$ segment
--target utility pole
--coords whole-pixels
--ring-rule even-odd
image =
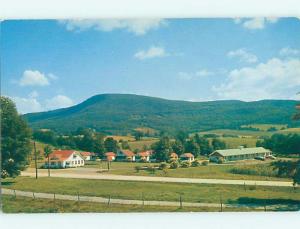
[[[33,144],[34,142],[34,149],[35,161],[35,165],[36,179],[38,179],[38,172],[37,163],[37,159],[36,144],[34,140]]]

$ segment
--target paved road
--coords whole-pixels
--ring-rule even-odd
[[[266,181],[244,180],[236,180],[214,179],[187,178],[162,177],[138,176],[133,176],[117,175],[96,173],[96,170],[90,168],[85,172],[84,170],[86,169],[74,170],[78,172],[72,172],[73,170],[66,169],[56,170],[52,170],[51,177],[68,178],[92,179],[107,180],[137,181],[158,182],[183,183],[206,184],[222,184],[243,185],[247,185],[268,186],[291,187],[293,186],[292,182],[280,181]],[[35,177],[35,172],[31,169],[21,173],[22,176],[28,176]],[[46,170],[41,170],[43,171],[39,171],[39,177],[44,177],[48,176]]]
[[[69,195],[55,194],[55,199],[64,200],[93,202],[104,203],[108,204],[108,202],[111,204],[135,205],[156,206],[169,206],[180,207],[180,202],[170,201],[144,201],[140,200],[118,199],[110,199],[101,197],[87,196],[80,196],[80,197],[73,195]],[[26,197],[46,199],[54,199],[54,194],[46,193],[40,193],[25,191],[8,189],[2,188],[2,194],[11,195],[21,196]],[[182,202],[182,207],[210,207],[221,208],[220,203],[200,203]],[[229,208],[248,207],[244,205],[231,204],[222,204],[222,208]],[[253,206],[248,209],[265,209],[262,207],[255,207]]]

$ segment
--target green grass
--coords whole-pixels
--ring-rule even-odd
[[[263,131],[267,131],[269,128],[274,127],[278,130],[282,129],[280,128],[285,128],[288,126],[285,124],[251,124],[249,125],[244,125],[241,127],[250,127],[259,129]]]
[[[245,167],[256,170],[259,167],[264,167],[270,170],[270,163],[263,162],[259,161],[251,161],[251,163],[257,163],[255,164],[250,164],[248,160],[243,162],[236,162],[236,164],[221,164],[223,165],[210,164],[206,166],[172,169],[168,169],[166,174],[162,170],[158,170],[153,174],[148,171],[142,170],[136,173],[135,166],[149,166],[160,165],[157,163],[145,163],[123,162],[112,162],[110,171],[106,172],[107,174],[128,175],[149,176],[168,177],[191,178],[201,178],[224,179],[261,180],[277,180],[286,181],[290,179],[284,178],[256,175],[238,174],[234,174],[230,171],[234,168],[238,168],[239,169]],[[100,168],[100,162],[90,162],[86,167]],[[102,162],[102,168],[105,169],[106,167],[106,162]]]
[[[37,180],[33,178],[25,177],[20,177],[13,179],[5,179],[2,183],[2,187],[12,189],[39,192],[63,194],[77,195],[96,196],[126,199],[142,199],[142,193],[146,201],[147,200],[174,201],[178,201],[181,194],[184,202],[196,202],[219,203],[221,194],[224,203],[238,203],[246,198],[251,198],[257,200],[270,199],[270,198],[285,202],[291,202],[300,201],[300,189],[295,189],[292,187],[274,187],[254,186],[232,185],[198,184],[169,183],[157,182],[114,181],[106,180],[99,180],[77,179],[44,177]]]
[[[140,150],[143,150],[144,146],[147,146],[145,147],[150,148],[150,146],[154,143],[158,141],[158,139],[152,138],[145,138],[143,139],[138,141],[134,141],[128,142],[129,145],[132,150],[136,150],[135,149],[142,151]]]
[[[61,200],[38,199],[34,199],[27,197],[17,197],[16,199],[12,196],[4,195],[2,196],[3,212],[6,213],[48,213],[87,212],[99,212],[103,213],[124,212],[190,212],[199,212],[216,211],[220,211],[220,208],[202,207],[185,207],[181,208],[177,207],[159,206],[152,206],[130,205],[112,204],[108,205],[103,203],[81,202],[79,203],[75,201]],[[223,208],[223,211],[249,211],[249,208]]]
[[[256,143],[258,139],[254,137],[249,138],[233,137],[220,137],[219,139],[225,142],[228,149],[229,148],[237,148],[242,145],[246,144],[248,148],[249,147],[256,147]]]

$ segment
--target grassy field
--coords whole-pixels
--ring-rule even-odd
[[[219,139],[225,142],[228,149],[229,148],[237,148],[242,145],[247,145],[247,147],[256,147],[256,143],[258,139],[255,137],[248,138],[232,137],[220,137]]]
[[[264,170],[273,171],[269,163],[258,161],[247,161],[243,162],[239,162],[238,164],[224,164],[220,165],[212,164],[205,166],[194,167],[186,168],[168,169],[166,173],[160,170],[156,170],[154,174],[148,171],[142,170],[136,173],[135,166],[154,166],[160,164],[154,163],[143,163],[121,162],[111,162],[111,169],[112,170],[105,172],[109,174],[128,175],[153,176],[175,177],[200,178],[230,179],[253,180],[280,180],[284,181],[289,179],[271,176],[251,175],[234,174],[230,171],[234,168],[244,168],[245,166],[249,169],[252,169],[256,171]],[[91,162],[86,167],[100,168],[100,162]],[[103,162],[102,168],[106,168],[106,162]]]
[[[151,148],[149,147],[154,143],[158,141],[158,139],[152,138],[145,138],[143,139],[138,141],[134,141],[128,142],[129,145],[132,150],[138,149],[139,150],[143,150],[146,145],[147,148]]]
[[[278,130],[282,129],[283,128],[287,128],[287,125],[285,124],[252,124],[248,125],[244,125],[241,127],[249,127],[256,128],[263,131],[267,131],[269,128],[273,127],[277,129]]]
[[[179,196],[182,195],[182,200],[186,202],[196,202],[219,203],[221,195],[224,203],[248,203],[266,201],[277,203],[296,203],[300,204],[300,189],[295,189],[291,187],[274,187],[254,186],[232,185],[198,184],[166,183],[158,182],[113,181],[107,180],[99,180],[77,179],[44,177],[37,180],[33,178],[25,177],[20,177],[13,179],[5,179],[2,183],[2,187],[6,188],[29,191],[51,193],[77,195],[96,196],[126,199],[136,199],[141,200],[143,195],[146,200],[175,201],[179,201]]]
[[[157,206],[149,206],[131,205],[111,204],[109,205],[102,203],[81,202],[79,203],[74,201],[60,200],[55,201],[46,199],[34,199],[27,197],[19,197],[15,198],[7,195],[3,195],[2,198],[3,209],[2,209],[4,213],[67,213],[86,212],[111,213],[118,212],[116,213],[137,212],[216,212],[220,211],[220,208],[204,207],[185,207],[181,208],[177,207]],[[242,211],[249,211],[249,208],[242,207],[238,208],[223,208],[223,212]]]

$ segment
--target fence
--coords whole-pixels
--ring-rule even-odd
[[[191,202],[184,202],[183,195],[179,193],[178,201],[166,201],[146,200],[144,194],[141,195],[141,200],[122,199],[112,198],[110,194],[107,198],[105,197],[88,196],[80,195],[78,191],[76,195],[71,195],[52,193],[42,193],[16,190],[12,189],[2,189],[2,194],[11,195],[15,198],[18,196],[23,197],[29,197],[35,199],[49,199],[54,201],[54,206],[56,200],[66,200],[75,201],[78,203],[78,207],[80,206],[80,202],[90,202],[107,204],[108,208],[112,204],[132,205],[151,206],[165,206],[182,208],[187,207],[193,207],[195,208],[200,207],[204,207],[219,208],[219,211],[223,211],[227,208],[248,208],[250,212],[250,210],[259,210],[264,211],[273,210],[274,205],[267,205],[267,202],[265,201],[261,204],[233,204],[223,203],[223,199],[221,195],[220,198],[219,203]]]

